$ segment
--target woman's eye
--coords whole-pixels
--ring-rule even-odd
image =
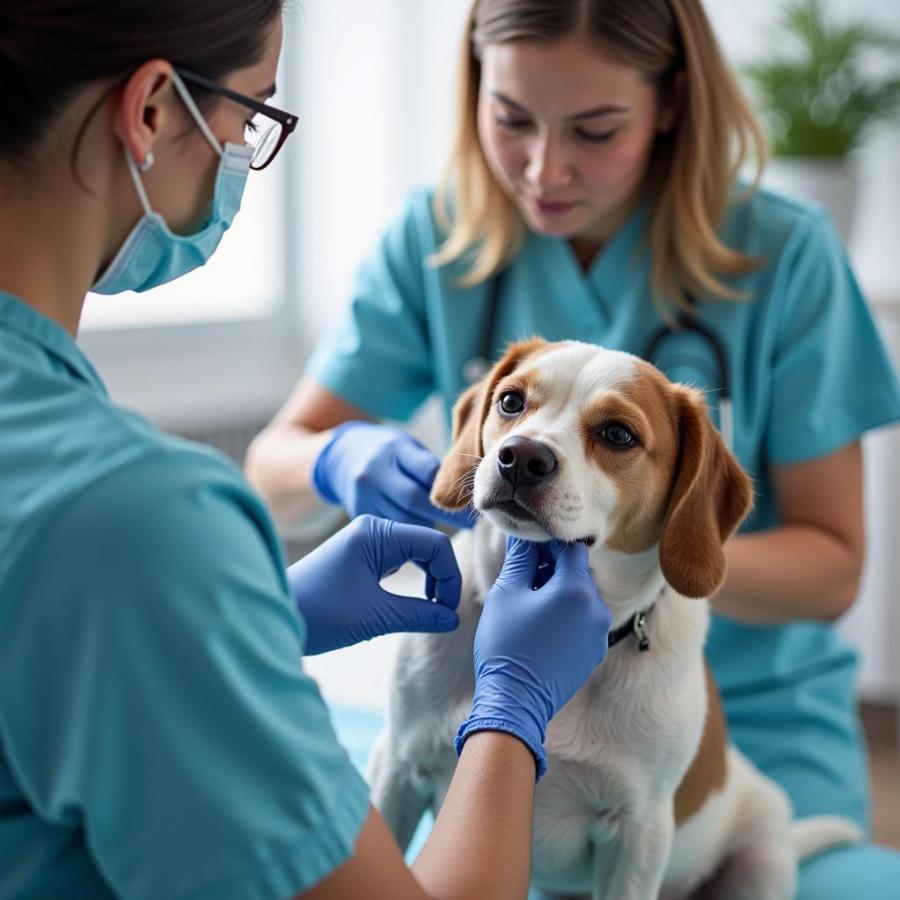
[[[527,128],[530,124],[529,120],[519,119],[511,119],[497,116],[494,122],[502,128],[512,131],[519,131]]]
[[[259,126],[253,117],[245,122],[245,129],[251,133],[255,133],[259,130]]]
[[[579,138],[588,142],[597,144],[606,142],[612,139],[617,133],[616,131],[601,133],[586,131],[583,129],[577,129],[576,132]]]
[[[601,439],[611,447],[615,449],[630,449],[638,445],[638,441],[634,434],[626,427],[618,423],[612,423],[602,427],[598,433]]]
[[[512,416],[522,412],[525,406],[524,398],[519,392],[513,391],[509,391],[502,395],[499,402],[499,410],[502,415],[507,416]]]

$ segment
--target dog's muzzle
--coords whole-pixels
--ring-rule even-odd
[[[551,450],[545,444],[520,436],[514,436],[505,441],[498,451],[497,466],[500,476],[511,485],[514,491],[520,487],[534,487],[543,484],[552,478],[558,471],[557,459]]]
[[[559,468],[556,456],[547,446],[529,438],[515,436],[507,439],[498,450],[493,490],[485,497],[481,506],[482,510],[496,509],[515,519],[535,523],[549,532],[549,527],[546,517],[541,510],[543,505],[543,488],[557,473]]]

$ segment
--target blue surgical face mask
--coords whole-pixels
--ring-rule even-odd
[[[203,134],[220,157],[210,217],[201,230],[193,235],[181,236],[172,232],[160,214],[153,211],[136,165],[129,151],[125,149],[126,162],[145,213],[131,232],[114,258],[91,289],[96,294],[114,294],[128,290],[145,291],[173,280],[202,266],[210,259],[239,210],[253,154],[253,148],[242,144],[226,143],[222,146],[212,133],[178,74],[173,72],[173,84]]]

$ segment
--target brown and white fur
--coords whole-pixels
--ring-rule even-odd
[[[725,574],[723,546],[751,506],[751,483],[710,424],[700,393],[668,381],[658,370],[633,356],[584,343],[529,341],[515,344],[489,374],[461,397],[454,412],[454,443],[437,476],[431,498],[451,510],[473,503],[481,514],[476,528],[453,539],[464,581],[459,630],[447,635],[407,635],[403,640],[395,670],[387,727],[374,750],[371,768],[373,799],[404,848],[424,810],[442,805],[456,762],[451,739],[470,708],[473,690],[472,640],[485,594],[501,568],[506,533],[541,542],[550,538],[588,542],[593,575],[618,627],[646,608],[650,651],[640,652],[634,635],[610,649],[587,683],[551,721],[546,740],[548,771],[535,790],[533,881],[547,891],[617,900],[699,897],[729,900],[788,900],[795,895],[797,858],[836,843],[859,840],[855,824],[827,817],[792,823],[787,795],[729,744],[718,695],[702,654],[710,616],[706,599],[719,589]],[[548,476],[546,461],[536,463],[536,478],[510,478],[510,464],[526,465],[535,443],[551,453],[556,466]],[[500,411],[501,398],[511,393],[523,399],[523,409],[512,416]],[[622,426],[636,439],[624,447]],[[517,463],[509,447],[527,450]]]

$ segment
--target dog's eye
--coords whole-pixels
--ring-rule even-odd
[[[513,416],[522,412],[525,406],[524,398],[518,391],[508,391],[501,396],[498,404],[501,415],[508,416]]]
[[[615,449],[630,449],[638,445],[638,441],[634,434],[626,427],[619,423],[611,423],[600,428],[598,432],[599,437],[610,446]]]

